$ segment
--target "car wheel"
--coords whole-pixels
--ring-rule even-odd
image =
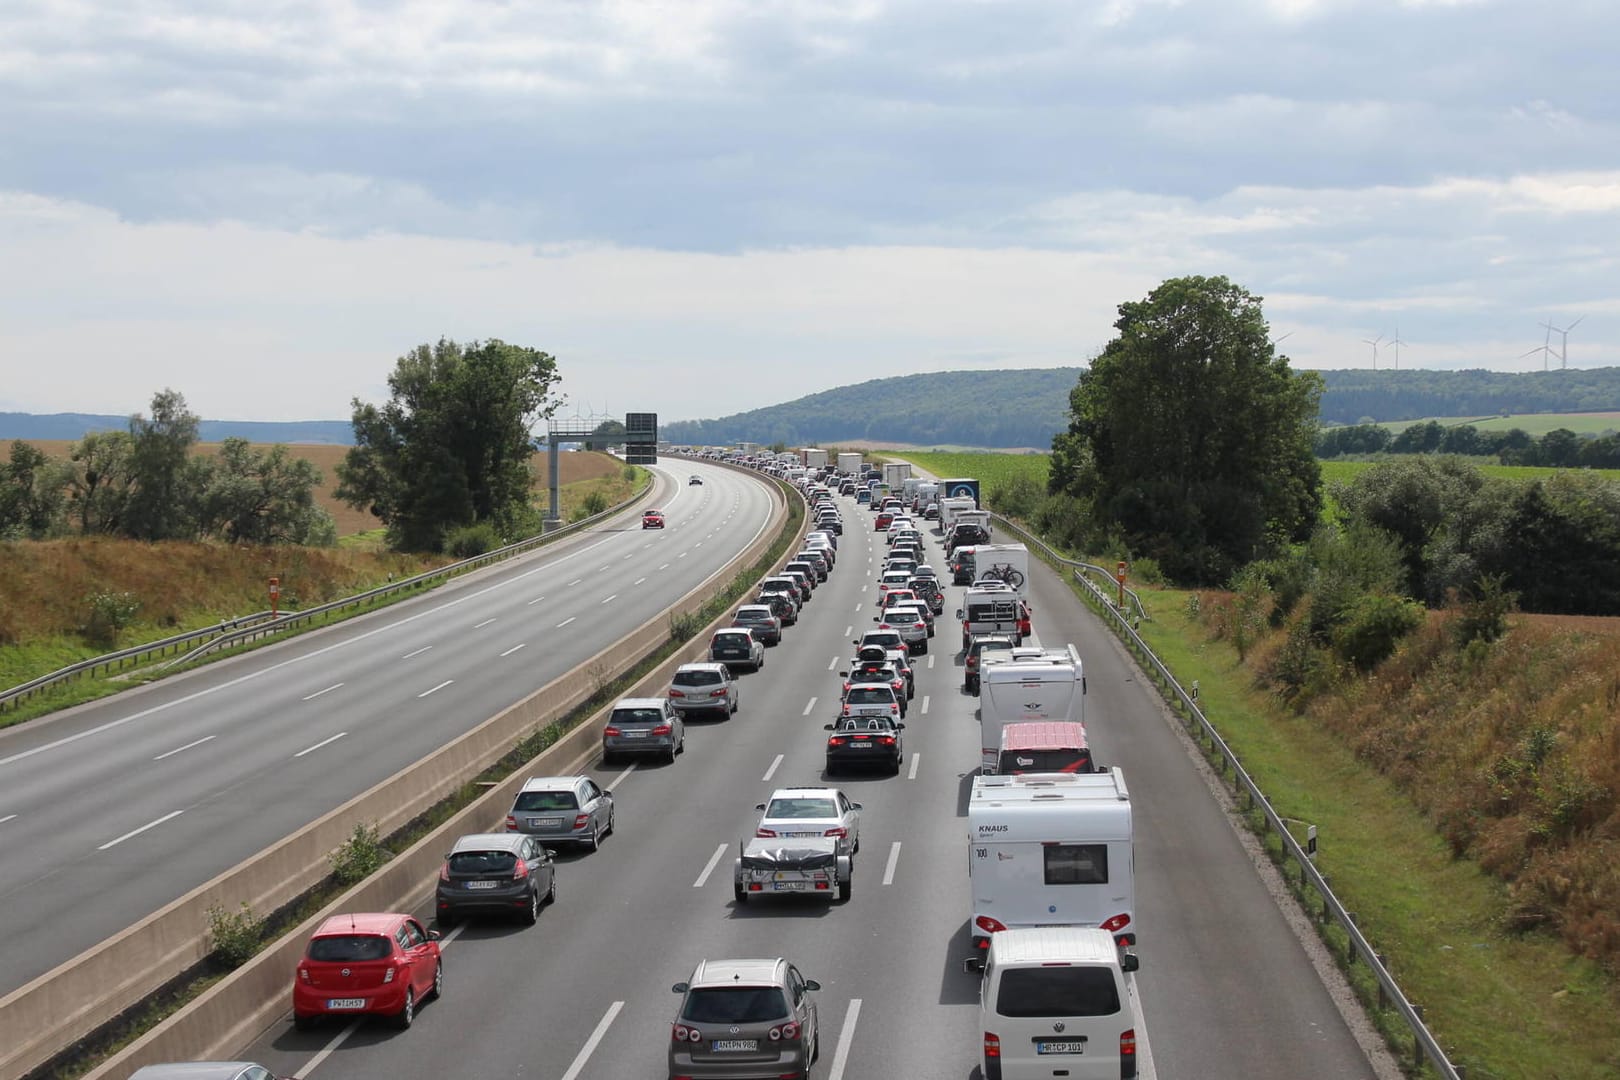
[[[448,930],[456,924],[457,918],[456,914],[451,910],[445,910],[437,913],[437,923],[440,928]]]
[[[897,755],[891,764],[891,775],[899,775],[902,767],[902,759],[901,755]]]
[[[665,752],[664,757],[665,763],[673,765],[679,752],[679,746],[673,746]]]
[[[833,759],[829,758],[826,760],[824,772],[828,777],[833,776],[836,771]]]
[[[926,639],[925,639],[917,644],[915,650],[918,655],[926,654],[929,648]]]
[[[731,701],[728,714],[735,715],[740,707],[740,695],[734,695]]]
[[[586,849],[592,852],[598,851],[601,843],[602,833],[600,826],[593,822],[591,833],[585,842]]]
[[[813,1040],[810,1061],[812,1064],[819,1061],[819,1027],[813,1036]]]
[[[402,1008],[394,1017],[394,1025],[401,1029],[407,1029],[411,1027],[414,1021],[415,1009],[414,991],[408,988]]]
[[[605,766],[616,763],[617,758],[614,752],[604,749],[602,753],[602,764]]]
[[[605,831],[605,835],[610,835],[614,832],[615,826],[615,812],[610,808],[608,816],[607,825]]]
[[[555,875],[555,870],[553,865],[551,878],[548,886],[548,890],[544,898],[544,902],[548,906],[555,904],[557,900],[557,887]]]
[[[840,902],[846,903],[851,899],[852,885],[852,875],[839,882],[838,889],[838,898]]]
[[[859,840],[858,831],[855,840],[851,849],[851,855],[857,854],[860,849],[860,840]]]
[[[309,1031],[314,1029],[317,1025],[319,1019],[318,1015],[303,1015],[295,1013],[293,1020],[295,1029],[299,1031]]]
[[[521,918],[524,925],[533,926],[537,922],[541,900],[539,893],[531,888],[529,896],[529,903],[522,911]]]
[[[740,882],[734,882],[734,900],[739,904],[745,904],[748,900],[748,894]]]
[[[439,999],[442,995],[443,983],[443,966],[441,961],[436,965],[433,983],[425,997],[424,1001],[431,1001]]]

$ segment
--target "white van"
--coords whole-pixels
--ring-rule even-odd
[[[1137,956],[1121,951],[1110,934],[1094,928],[1057,927],[1010,930],[995,935],[982,962],[983,970],[980,992],[983,1080],[1118,1080],[1137,1077],[1137,1034],[1141,1022],[1134,981],[1124,976],[1138,969]]]
[[[1121,945],[1135,944],[1133,823],[1131,803],[1122,770],[1113,767],[1109,772],[1085,774],[1040,773],[1019,775],[980,775],[973,778],[968,807],[968,863],[971,904],[970,925],[975,945],[982,949],[1003,931],[1024,927],[1080,926],[1101,927]]]

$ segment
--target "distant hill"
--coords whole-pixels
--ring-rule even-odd
[[[1054,434],[1067,427],[1068,395],[1077,382],[1080,368],[1052,368],[928,373],[879,379],[817,393],[785,403],[712,420],[674,422],[660,425],[660,437],[681,445],[721,445],[745,441],[768,444],[780,441],[789,445],[870,441],[928,446],[941,445],[995,448],[1048,447]]]
[[[1324,424],[1355,424],[1365,420],[1380,422],[1420,419],[1426,417],[1483,417],[1491,415],[1612,411],[1620,408],[1620,367],[1518,373],[1497,373],[1480,370],[1448,371],[1421,370],[1375,371],[1358,369],[1322,371],[1325,386],[1319,417]]]
[[[349,421],[315,421],[261,422],[202,420],[199,426],[199,441],[207,443],[219,442],[228,437],[239,437],[257,444],[306,444],[353,445],[353,428]],[[0,439],[78,440],[91,431],[128,430],[128,416],[67,413],[43,415],[0,411]]]

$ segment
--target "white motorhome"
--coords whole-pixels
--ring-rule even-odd
[[[968,647],[974,635],[1000,633],[1012,635],[1016,644],[1022,640],[1022,628],[1026,621],[1026,606],[1016,592],[1004,585],[997,583],[992,587],[969,587],[964,594],[963,606],[955,612],[961,623],[963,650]]]
[[[999,759],[1003,729],[1007,724],[1045,721],[1085,724],[1086,685],[1082,661],[1072,642],[1061,649],[1013,648],[1010,658],[983,665],[980,672],[981,771],[995,773]]]
[[[940,506],[940,514],[939,519],[941,531],[948,530],[957,519],[957,515],[965,511],[972,512],[977,510],[977,503],[971,498],[963,496],[957,497],[948,496],[939,500]]]
[[[975,776],[968,806],[969,879],[971,898],[971,930],[978,948],[988,948],[990,935],[1006,929],[1047,926],[1091,926],[1108,931],[1121,946],[1135,944],[1133,823],[1130,799],[1123,772],[1116,768],[1101,773]]]
[[[1021,597],[1025,597],[1031,556],[1024,543],[996,544],[987,543],[966,546],[959,550],[967,553],[957,561],[962,565],[960,573],[953,568],[953,579],[965,576],[971,584],[987,578],[992,578],[1005,584]]]

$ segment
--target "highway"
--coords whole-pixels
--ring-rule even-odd
[[[677,461],[661,467],[654,505],[667,511],[666,530],[641,530],[639,509],[523,557],[480,571],[390,608],[0,732],[0,902],[7,916],[7,945],[0,957],[0,995],[55,967],[410,764],[566,671],[583,664],[721,568],[758,535],[769,515],[772,496],[760,479],[716,466]],[[691,472],[705,477],[703,486],[688,486]]]
[[[977,978],[961,970],[969,945],[965,803],[979,751],[974,698],[962,691],[953,587],[929,655],[919,657],[900,775],[822,777],[824,741],[853,636],[871,624],[883,539],[871,533],[871,514],[844,498],[846,525],[836,568],[760,673],[743,676],[742,710],[730,720],[689,725],[686,753],[674,763],[603,769],[595,753],[554,771],[587,770],[616,794],[617,828],[598,853],[559,855],[559,899],[532,929],[495,921],[459,925],[445,936],[446,991],[403,1033],[373,1019],[298,1033],[286,1017],[240,1054],[304,1080],[444,1076],[597,1080],[664,1078],[669,1025],[679,999],[669,991],[703,957],[786,956],[822,985],[819,1080],[976,1077],[979,1048]],[[1098,760],[1126,770],[1136,811],[1141,1076],[1169,1080],[1369,1079],[1375,1075],[1158,703],[1101,625],[1043,564],[1031,572],[1037,637],[1049,644],[1074,641],[1088,664],[1090,736]],[[733,902],[730,862],[758,817],[753,808],[779,784],[839,785],[865,807],[850,902]],[[424,882],[419,917],[431,918],[430,882]],[[935,567],[945,565],[937,534],[928,539]]]

